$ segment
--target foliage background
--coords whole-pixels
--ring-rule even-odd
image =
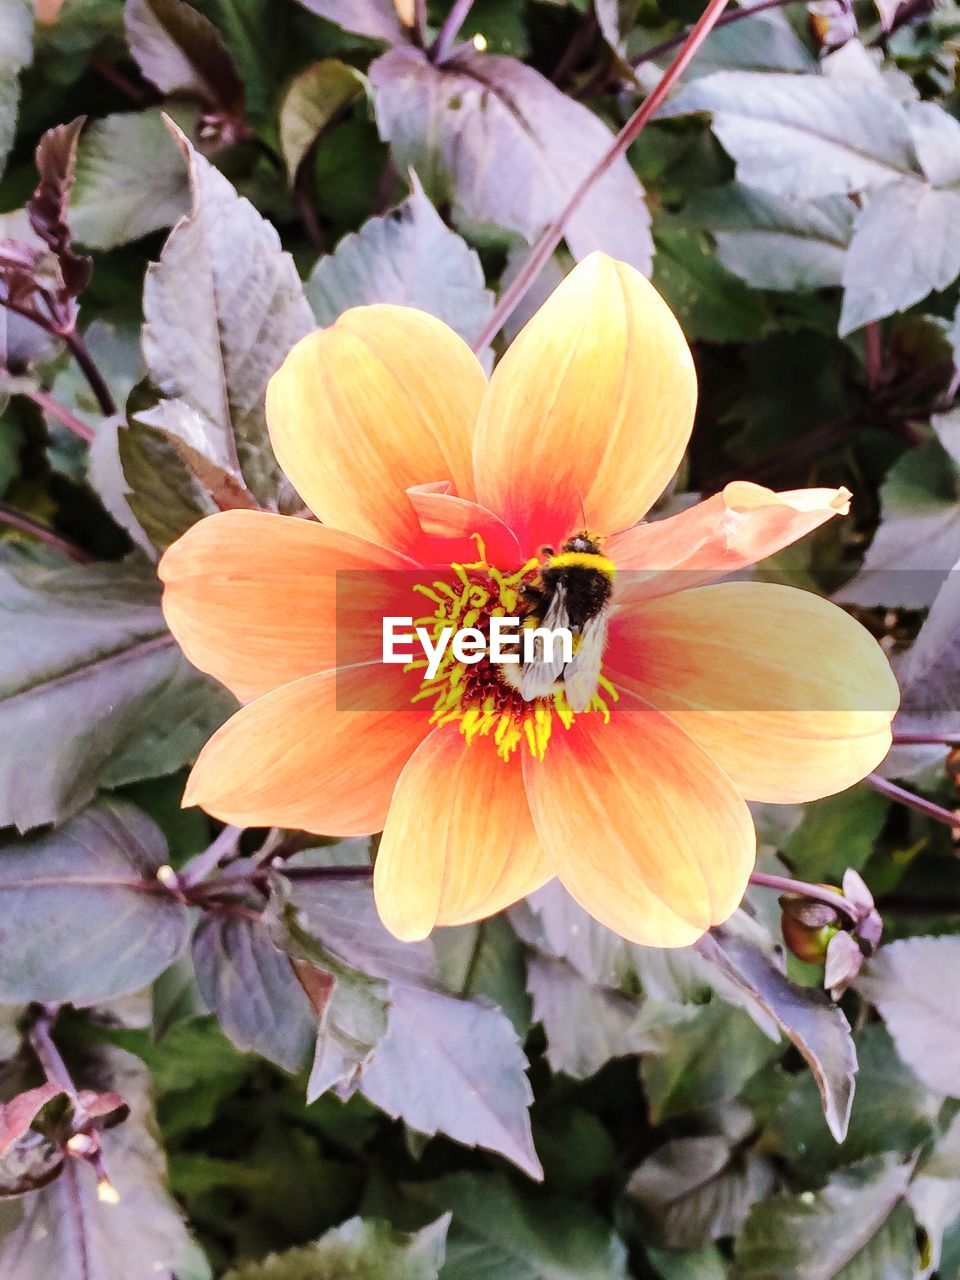
[[[368,841],[318,842],[290,832],[232,832],[178,806],[188,761],[233,703],[180,657],[157,608],[156,554],[201,515],[228,505],[293,509],[264,433],[262,388],[295,338],[354,303],[386,299],[427,308],[473,339],[534,241],[667,63],[698,7],[682,0],[483,0],[461,5],[463,47],[448,23],[430,58],[416,47],[420,6],[365,0],[41,0],[0,0],[0,294],[0,789],[0,1097],[0,1276],[5,1280],[204,1280],[489,1280],[832,1280],[960,1276],[960,873],[954,836],[960,691],[960,415],[957,394],[960,155],[956,63],[960,9],[923,0],[774,0],[727,15],[654,122],[569,221],[565,242],[495,344],[498,350],[574,257],[599,246],[652,272],[694,346],[702,392],[694,444],[665,510],[738,476],[786,487],[848,484],[855,511],[760,570],[838,597],[883,639],[905,689],[897,746],[875,783],[806,807],[756,808],[764,872],[837,883],[860,872],[884,919],[883,944],[833,1005],[821,967],[784,952],[776,895],[754,886],[739,916],[698,950],[664,953],[621,943],[550,886],[504,916],[406,948],[378,926],[367,881]],[[425,14],[432,43],[451,6],[430,0]]]

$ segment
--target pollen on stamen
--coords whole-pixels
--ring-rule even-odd
[[[436,725],[456,724],[468,743],[491,736],[498,756],[506,762],[519,748],[525,748],[534,759],[543,760],[556,725],[568,730],[576,719],[562,688],[532,702],[525,701],[487,656],[472,665],[459,662],[448,647],[433,679],[424,679],[412,702],[432,701],[431,722]],[[444,628],[462,629],[474,628],[488,636],[492,616],[516,617],[521,611],[523,585],[536,582],[541,568],[534,557],[510,574],[489,563],[481,536],[473,535],[479,553],[476,562],[451,564],[452,580],[417,585],[414,590],[436,607],[433,613],[414,620],[414,625],[427,629],[435,643]],[[610,719],[610,705],[619,698],[610,680],[601,676],[597,691],[585,713],[598,712],[604,724]],[[406,670],[422,670],[428,663],[419,658],[406,665]]]

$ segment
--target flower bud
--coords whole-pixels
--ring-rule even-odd
[[[840,930],[842,919],[840,911],[825,903],[793,894],[785,894],[780,897],[782,934],[786,946],[796,957],[806,963],[815,964],[824,964],[830,942]],[[825,885],[824,887],[840,893],[834,886]]]

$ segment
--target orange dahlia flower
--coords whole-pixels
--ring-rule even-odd
[[[575,268],[510,346],[489,381],[466,344],[439,320],[415,310],[385,305],[357,308],[298,343],[270,383],[266,404],[270,434],[280,464],[318,521],[242,510],[204,518],[167,551],[160,565],[167,621],[189,659],[248,702],[201,751],[183,798],[228,822],[350,836],[383,831],[373,878],[378,908],[387,927],[403,940],[490,915],[556,877],[595,918],[632,941],[659,946],[689,945],[740,903],[754,862],[756,838],[746,799],[791,803],[821,797],[859,781],[887,752],[898,690],[882,651],[863,628],[833,604],[801,590],[753,581],[709,584],[780,549],[848,507],[844,490],[814,489],[780,493],[742,482],[672,518],[640,523],[683,459],[697,401],[693,360],[676,320],[648,280],[624,264],[596,253]],[[446,657],[433,677],[381,661],[383,616],[413,616],[435,631],[444,623],[484,628],[493,614],[511,613],[542,571],[544,545],[559,546],[586,526],[616,573],[602,673],[590,705],[574,713],[561,686],[528,702],[485,658],[470,667]]]

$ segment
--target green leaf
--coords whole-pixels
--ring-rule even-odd
[[[713,930],[698,943],[700,953],[752,996],[766,1010],[803,1056],[811,1070],[821,1096],[826,1122],[836,1141],[842,1142],[846,1134],[853,1094],[857,1060],[846,1017],[821,991],[801,988],[790,982],[772,960],[749,941],[737,936],[728,925]]]
[[[105,802],[84,811],[57,831],[7,843],[0,848],[0,899],[6,924],[0,938],[0,1001],[11,1003],[26,1001],[94,1003],[143,988],[168,966],[186,942],[187,911],[177,900],[157,890],[156,869],[166,861],[166,844],[160,829],[134,807],[123,802]]]
[[[904,938],[881,948],[863,969],[855,985],[860,994],[877,1007],[903,1059],[929,1089],[952,1097],[960,1097],[960,1013],[951,982],[944,979],[960,965],[960,936]]]
[[[861,1030],[854,1039],[858,1064],[857,1085],[845,1138],[841,1146],[817,1121],[822,1105],[811,1076],[796,1077],[793,1089],[777,1109],[767,1126],[763,1143],[784,1158],[800,1178],[818,1181],[826,1170],[867,1157],[895,1151],[907,1156],[930,1137],[941,1100],[926,1089],[899,1057],[886,1030],[877,1022]]]
[[[377,60],[370,68],[380,135],[390,143],[395,166],[415,169],[434,204],[451,203],[454,223],[475,235],[504,240],[503,232],[516,233],[531,243],[558,214],[583,177],[607,150],[613,140],[607,127],[585,107],[564,95],[536,70],[510,58],[461,49],[440,67],[434,67],[420,50],[400,46]],[[565,240],[576,258],[599,248],[649,274],[652,252],[648,214],[641,185],[626,160],[620,156],[592,188],[565,226]]]
[[[805,292],[841,283],[845,252],[850,239],[855,210],[850,200],[842,196],[827,196],[817,200],[787,199],[735,183],[699,192],[684,207],[682,221],[710,231],[716,242],[718,259],[726,269],[755,288],[791,292]]]
[[[392,1116],[399,1117],[417,1131],[431,1136],[440,1131],[464,1144],[497,1151],[535,1179],[543,1176],[534,1148],[527,1109],[533,1095],[525,1074],[526,1062],[518,1037],[507,1017],[497,1008],[422,988],[394,987],[391,991],[387,1031],[361,1076],[361,1089],[368,1099]]]
[[[804,199],[870,189],[906,176],[920,176],[920,167],[904,107],[884,90],[864,81],[830,79],[823,76],[721,71],[687,85],[660,114],[665,117],[704,111],[712,114],[714,132],[736,163],[738,181],[785,198]]]
[[[492,1276],[520,1280],[628,1280],[626,1250],[622,1242],[583,1200],[567,1201],[545,1197],[524,1200],[503,1176],[460,1173],[432,1182],[409,1186],[410,1197],[433,1211],[452,1211],[453,1219],[448,1238],[443,1280],[491,1280]]]
[[[445,1216],[417,1233],[406,1235],[377,1220],[354,1218],[327,1233],[316,1243],[235,1268],[226,1273],[222,1280],[348,1280],[424,1280],[437,1280],[444,1259],[445,1241],[449,1218]]]
[[[24,829],[64,818],[90,799],[98,787],[109,787],[174,771],[188,761],[236,704],[231,696],[188,665],[165,626],[159,606],[159,584],[149,564],[134,562],[58,568],[12,563],[0,568],[0,710],[5,728],[0,743],[0,825],[13,824]]]
[[[954,234],[960,215],[960,192],[938,190],[924,182],[908,179],[886,185],[874,194],[858,214],[843,271],[844,298],[838,331],[843,336],[874,320],[905,310],[935,290],[945,289],[960,273],[960,239]]]
[[[760,336],[767,316],[763,300],[728,272],[718,260],[703,244],[703,237],[688,231],[659,231],[656,238],[658,250],[654,267],[654,283],[677,316],[688,338],[719,342],[747,341]]]
[[[16,136],[17,111],[20,97],[19,72],[31,62],[34,12],[31,0],[0,0],[0,177],[3,172],[7,157]]]
[[[648,1099],[652,1123],[656,1125],[690,1111],[699,1111],[736,1098],[748,1080],[778,1053],[778,1049],[741,1010],[716,1002],[702,1007],[684,1006],[682,1021],[663,1025],[656,1034],[657,1042],[641,1059],[641,1076]]]
[[[915,1280],[919,1262],[913,1217],[903,1200],[911,1171],[892,1157],[860,1162],[834,1175],[821,1191],[773,1197],[755,1204],[736,1246],[731,1280],[769,1280],[773,1277],[802,1276],[804,1280],[899,1280]]]
[[[674,1139],[657,1149],[632,1175],[626,1187],[626,1195],[639,1203],[647,1215],[654,1238],[669,1249],[697,1249],[713,1240],[738,1234],[753,1204],[771,1192],[775,1182],[774,1168],[768,1159],[751,1151],[737,1151],[728,1139],[717,1135]]]
[[[98,1200],[96,1171],[87,1162],[68,1158],[61,1176],[43,1191],[0,1204],[0,1273],[24,1280],[151,1280],[178,1272],[192,1250],[178,1209],[164,1187],[165,1159],[150,1131],[149,1082],[138,1060],[118,1050],[102,1052],[96,1066],[98,1085],[118,1090],[133,1110],[127,1121],[101,1134],[104,1162],[120,1200],[114,1205]]]
[[[124,19],[128,46],[143,75],[164,93],[191,95],[207,107],[238,119],[244,115],[244,85],[216,27],[204,16],[183,0],[126,0]]]
[[[281,101],[279,120],[281,148],[291,185],[308,151],[322,132],[366,91],[366,78],[354,68],[336,59],[325,59],[310,65],[293,79]]]
[[[357,233],[344,236],[334,253],[319,259],[307,283],[306,293],[319,324],[330,325],[346,308],[380,302],[415,307],[439,317],[469,342],[481,331],[492,311],[493,297],[485,286],[483,268],[477,255],[457,234],[446,227],[415,178],[411,196],[385,216],[372,218]]]
[[[242,1051],[251,1050],[294,1073],[309,1065],[317,1037],[317,1016],[294,972],[290,958],[276,948],[263,925],[242,918],[208,915],[202,920],[193,941],[193,957],[199,989],[209,1009],[215,1013],[229,1039]]]
[[[158,262],[148,268],[144,291],[144,353],[151,379],[164,397],[183,401],[199,417],[202,435],[185,441],[238,481],[242,479],[262,503],[274,508],[294,502],[291,490],[279,471],[269,445],[264,414],[265,385],[295,342],[313,328],[313,319],[292,259],[282,251],[277,233],[210,163],[197,153],[179,130],[174,133],[187,159],[193,196],[192,213],[172,230]]]
[[[804,806],[802,821],[785,842],[783,852],[801,879],[820,883],[826,881],[839,884],[847,867],[860,871],[866,863],[885,822],[889,806],[885,799],[867,787],[855,787]]]
[[[191,206],[185,159],[165,126],[161,112],[154,110],[108,116],[92,123],[80,139],[76,178],[70,201],[70,220],[75,239],[92,249],[110,249],[175,223]]]

